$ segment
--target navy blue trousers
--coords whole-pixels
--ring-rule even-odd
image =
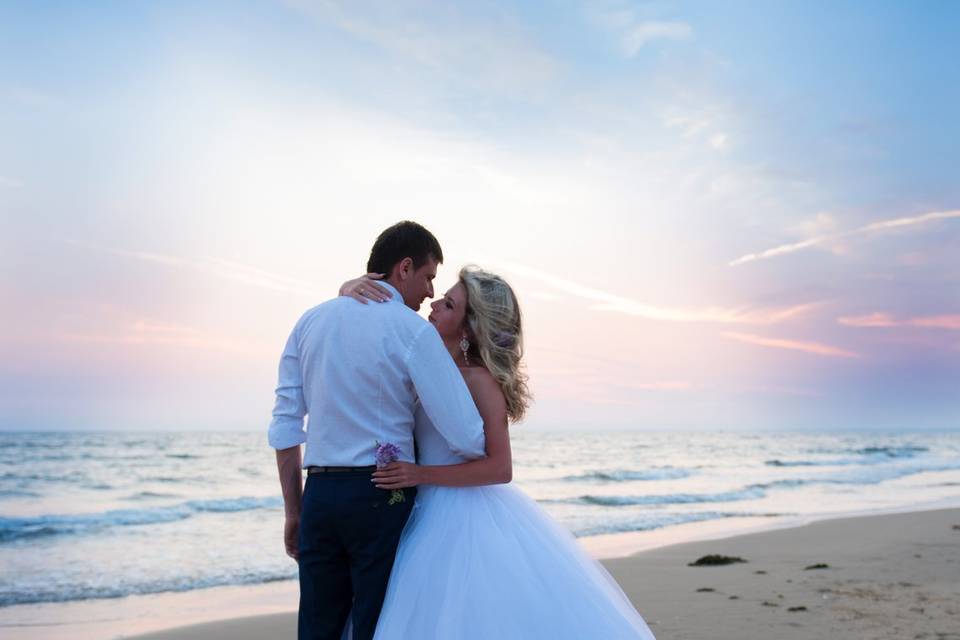
[[[352,615],[353,640],[371,640],[376,627],[400,535],[411,511],[416,493],[414,488],[403,489],[405,501],[388,504],[392,492],[378,489],[372,484],[370,471],[313,474],[308,476],[304,491],[299,537],[299,571],[300,591],[298,640],[340,640],[347,618]]]

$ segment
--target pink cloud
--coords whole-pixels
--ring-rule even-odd
[[[206,350],[222,351],[261,356],[273,353],[277,349],[269,349],[263,345],[254,344],[247,340],[211,333],[191,326],[163,324],[145,320],[137,320],[107,332],[97,331],[68,331],[56,333],[54,337],[65,342],[140,345],[158,344]]]
[[[663,306],[640,301],[559,277],[555,274],[517,263],[503,260],[486,260],[509,273],[537,279],[568,295],[593,303],[590,308],[599,311],[608,311],[660,321],[686,323],[703,322],[713,323],[763,325],[780,323],[808,313],[823,304],[817,301],[776,308],[758,308],[739,306],[712,306],[688,308]]]
[[[814,342],[806,342],[780,338],[771,338],[749,334],[733,332],[724,332],[722,336],[746,343],[769,347],[800,351],[830,357],[845,357],[850,358],[859,357],[859,354],[841,348]]]
[[[940,315],[933,316],[913,318],[907,322],[912,326],[928,327],[957,330],[960,330],[960,315]]]
[[[257,267],[215,257],[201,257],[197,258],[144,251],[134,251],[105,247],[84,243],[74,240],[66,240],[67,244],[84,247],[88,249],[123,257],[180,269],[187,269],[210,276],[284,293],[290,293],[311,298],[323,297],[324,293],[316,288],[315,284],[305,280],[267,271]]]
[[[896,258],[897,263],[906,266],[920,266],[928,264],[930,260],[929,256],[921,252],[916,251],[902,254]]]
[[[845,316],[837,319],[838,323],[846,326],[867,327],[888,327],[897,326],[897,322],[888,314],[878,312],[860,316]]]
[[[845,316],[837,319],[838,323],[849,326],[874,328],[881,327],[898,327],[909,326],[927,328],[935,328],[955,330],[960,330],[960,315],[940,315],[916,317],[903,320],[895,320],[890,314],[876,312],[861,316]]]
[[[631,389],[642,390],[688,390],[696,387],[691,382],[682,380],[666,380],[662,381],[657,381],[630,383],[621,386]]]

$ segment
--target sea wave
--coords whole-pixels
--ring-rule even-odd
[[[121,582],[110,585],[89,582],[66,584],[51,584],[40,586],[32,590],[0,587],[0,607],[15,605],[97,599],[119,598],[128,596],[169,592],[181,592],[220,586],[258,584],[296,579],[298,569],[294,567],[282,570],[240,571],[233,573],[223,573],[200,577],[192,577],[182,576],[149,580],[141,582]]]
[[[66,481],[73,482],[82,482],[88,480],[88,474],[78,471],[71,471],[58,474],[28,473],[24,473],[6,472],[0,476],[0,481],[11,480],[18,482],[29,482],[36,481],[61,483]]]
[[[895,460],[901,460],[914,458],[920,454],[929,452],[929,447],[906,445],[904,446],[872,446],[856,448],[836,449],[816,449],[808,450],[807,453],[825,454],[832,455],[842,455],[846,457],[838,457],[812,460],[804,458],[793,460],[773,459],[767,460],[763,463],[768,466],[783,467],[871,465],[888,463]]]
[[[670,513],[654,513],[648,512],[639,514],[635,517],[619,520],[584,524],[572,527],[572,531],[576,537],[583,537],[596,535],[654,530],[666,527],[695,522],[734,517],[780,517],[789,514],[777,513],[754,513],[707,511],[705,512]]]
[[[751,484],[747,488],[769,489],[774,488],[792,488],[820,484],[861,485],[872,485],[917,474],[947,471],[952,471],[960,469],[960,460],[955,462],[942,464],[875,467],[852,469],[834,473],[800,478],[784,478],[762,483]]]
[[[593,471],[582,474],[562,477],[562,481],[590,481],[613,482],[658,480],[680,479],[690,476],[692,472],[688,469],[675,467],[656,467],[644,470],[627,470]]]
[[[60,515],[45,515],[30,517],[0,517],[0,543],[56,535],[83,534],[111,527],[159,524],[186,519],[201,513],[213,512],[217,513],[236,512],[264,509],[273,509],[282,506],[282,498],[275,497],[246,497],[204,500],[192,500],[173,505],[146,509],[132,509],[112,510],[99,513]]]
[[[840,463],[833,461],[811,461],[807,460],[789,461],[785,461],[778,459],[774,459],[770,460],[766,460],[764,464],[769,466],[784,467],[815,466],[833,466]]]
[[[40,494],[33,492],[20,489],[0,489],[0,497],[40,497]]]
[[[616,507],[623,506],[684,504],[722,502],[730,502],[743,500],[758,499],[765,496],[765,491],[758,487],[750,487],[744,490],[709,494],[676,494],[654,495],[620,496],[608,496],[584,495],[573,498],[554,500],[545,500],[541,502],[559,504],[577,504]]]
[[[158,498],[174,498],[181,497],[180,494],[155,492],[149,491],[142,491],[126,496],[121,499],[128,500],[142,500]]]
[[[913,457],[920,453],[928,452],[930,448],[921,446],[906,445],[904,446],[871,446],[852,450],[855,453],[866,455],[879,455],[894,458]]]

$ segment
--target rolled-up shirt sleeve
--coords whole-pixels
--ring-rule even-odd
[[[485,456],[485,439],[483,429],[483,422],[470,393],[461,375],[433,325],[427,324],[419,332],[408,350],[406,358],[407,369],[424,410],[437,430],[446,441],[452,450],[468,458],[480,458]]]
[[[275,404],[268,432],[268,444],[275,449],[286,449],[304,443],[307,437],[304,428],[304,418],[308,412],[303,393],[303,384],[299,353],[299,334],[301,322],[298,322],[289,336],[280,360]]]

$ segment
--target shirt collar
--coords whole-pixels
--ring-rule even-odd
[[[399,302],[403,304],[404,300],[402,296],[396,288],[391,284],[384,280],[377,280],[376,283],[389,291],[393,294],[392,297],[388,298],[385,302]]]

